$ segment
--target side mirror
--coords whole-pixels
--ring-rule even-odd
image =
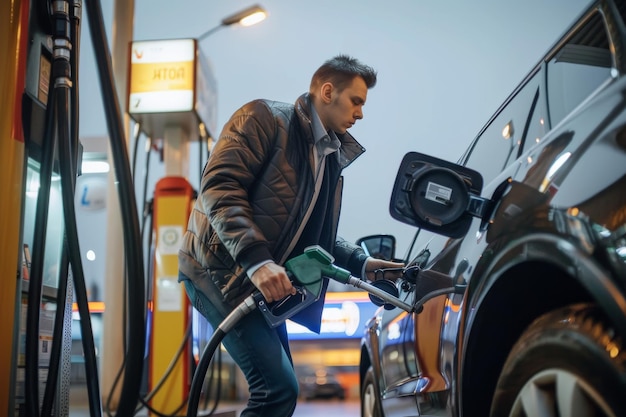
[[[477,172],[468,168],[426,155],[415,152],[410,152],[405,155],[401,163],[395,182],[390,203],[390,214],[396,220],[450,237],[457,238],[467,233],[473,216],[481,217],[491,201],[479,197],[483,183],[482,176]]]
[[[371,235],[358,239],[356,242],[357,245],[361,246],[368,256],[371,256],[379,259],[390,260],[395,259],[396,241],[395,237],[392,235]]]

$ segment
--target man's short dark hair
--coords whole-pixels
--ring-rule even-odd
[[[344,89],[355,77],[360,76],[365,82],[368,89],[374,87],[377,80],[377,72],[372,68],[362,63],[356,59],[346,55],[338,55],[328,60],[321,66],[317,70],[314,74],[311,81],[311,90],[315,89],[319,86],[326,82],[330,82],[340,91]]]

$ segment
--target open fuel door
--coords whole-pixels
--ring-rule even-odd
[[[422,228],[443,235],[454,238],[460,237],[467,233],[472,217],[482,217],[489,207],[491,202],[480,197],[483,183],[482,177],[478,172],[457,164],[415,152],[410,152],[405,155],[401,163],[395,182],[390,203],[390,213],[392,217],[404,223]]]

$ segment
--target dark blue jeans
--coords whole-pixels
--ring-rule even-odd
[[[289,349],[285,323],[275,328],[270,327],[258,310],[254,310],[242,319],[227,333],[222,342],[228,352],[246,377],[249,388],[249,398],[246,407],[239,416],[246,417],[289,417],[293,415],[298,397],[298,385],[293,366]],[[194,286],[190,280],[185,278],[184,282],[187,294],[194,307],[207,319],[214,329],[226,318],[214,307],[206,296]]]

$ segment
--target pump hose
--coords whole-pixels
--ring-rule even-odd
[[[79,17],[76,12],[81,9],[77,3],[72,9],[72,25],[70,25],[69,1],[54,9],[53,16],[54,23],[49,29],[53,29],[54,49],[50,82],[51,90],[46,111],[46,125],[40,174],[41,189],[38,196],[32,273],[29,288],[27,318],[25,383],[27,415],[35,417],[39,415],[38,374],[38,352],[39,310],[41,301],[42,269],[46,236],[50,190],[50,181],[57,134],[59,143],[63,141],[69,146],[70,136],[68,129],[71,123],[75,141],[78,142],[76,112],[68,113],[69,93],[71,86],[70,75],[77,74],[75,55],[70,53],[72,42],[77,42],[74,46],[78,49],[78,38],[76,30],[79,24]],[[54,330],[49,372],[42,403],[42,415],[51,415],[54,394],[56,390],[60,354],[61,350],[59,341],[63,328],[65,309],[57,309]],[[68,247],[65,237],[57,293],[57,304],[67,302],[66,298],[68,263],[67,251]],[[69,175],[75,175],[77,155],[75,144],[73,156],[65,163],[71,166]],[[64,205],[73,205],[74,201],[72,188],[70,202],[65,201]],[[67,183],[62,188],[64,195],[67,190]],[[70,101],[75,104],[73,108],[77,107],[77,99]],[[94,361],[92,370],[97,369]],[[74,98],[78,96],[73,88]],[[45,15],[44,21],[51,16]]]
[[[59,141],[58,141],[64,211],[64,219],[66,228],[67,240],[69,244],[69,255],[72,271],[77,303],[80,317],[80,326],[82,337],[83,350],[85,357],[87,386],[89,397],[90,416],[94,417],[103,415],[100,399],[99,380],[97,372],[97,359],[95,353],[95,347],[87,298],[87,292],[80,250],[74,203],[75,173],[72,158],[72,152],[69,140],[69,133],[67,125],[60,123],[59,128]],[[69,100],[69,89],[63,94],[58,94],[56,104],[58,111],[67,112]]]
[[[87,2],[86,8],[90,32],[96,59],[106,118],[118,187],[120,210],[122,214],[122,227],[124,238],[125,257],[127,264],[128,296],[127,305],[129,310],[128,329],[129,341],[125,358],[125,372],[117,412],[121,416],[130,416],[134,415],[140,393],[143,372],[144,352],[146,338],[145,321],[145,279],[141,236],[129,159],[122,124],[122,117],[118,99],[115,92],[111,57],[104,25],[101,2],[97,0]]]
[[[205,376],[212,358],[215,352],[220,345],[225,336],[241,319],[257,308],[253,295],[250,295],[237,306],[220,324],[214,332],[204,349],[193,376],[189,394],[187,410],[187,417],[196,417],[198,412],[198,405]]]
[[[68,289],[71,284],[68,279],[70,259],[69,254],[71,248],[67,238],[67,233],[64,234],[59,273],[59,284],[57,290],[57,306],[63,301],[67,304],[65,309],[57,308],[55,318],[49,368],[41,410],[41,417],[47,417],[52,416],[55,396],[57,389],[62,346],[63,331],[67,321],[72,319],[67,315],[72,313],[67,303],[71,304],[73,295]],[[70,138],[63,138],[71,141],[71,162],[75,173],[77,169],[78,157],[78,143],[79,119],[78,115],[79,101],[78,87],[79,73],[78,59],[80,48],[80,35],[81,1],[75,0],[69,7],[71,25],[69,38],[72,43],[72,52],[69,58],[72,83],[70,102],[71,102],[69,119],[70,129]],[[73,204],[73,193],[71,201],[66,199],[65,204]],[[97,367],[97,364],[86,363],[86,367],[90,366]],[[94,372],[92,370],[86,373],[90,374]]]
[[[54,117],[52,106],[46,110],[46,115],[39,180],[40,186],[37,200],[35,222],[33,236],[38,238],[33,239],[32,258],[28,294],[25,340],[25,399],[26,415],[33,417],[39,416],[39,335],[40,319],[39,315],[42,298],[43,270],[47,233],[50,194],[56,136],[53,131]],[[49,100],[53,99],[56,93],[55,89],[51,89]]]

